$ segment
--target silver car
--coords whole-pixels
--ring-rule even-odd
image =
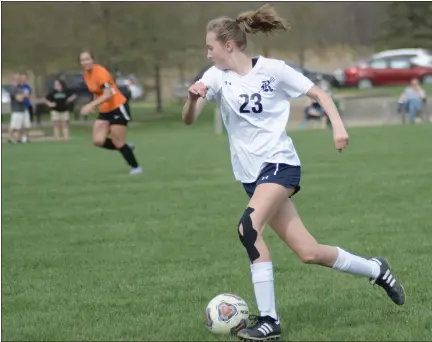
[[[127,86],[131,92],[131,96],[132,100],[139,99],[143,98],[145,94],[144,95],[144,90],[142,85],[141,84],[140,85],[138,80],[134,75],[130,75],[126,76],[121,75],[116,78],[116,84],[119,86]]]

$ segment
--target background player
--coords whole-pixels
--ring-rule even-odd
[[[383,288],[394,303],[401,305],[405,300],[405,291],[391,272],[388,262],[382,258],[366,259],[352,254],[338,247],[319,244],[303,224],[290,197],[300,190],[300,161],[292,142],[285,132],[290,109],[290,99],[306,95],[319,102],[331,121],[336,150],[342,151],[348,144],[348,136],[336,107],[328,94],[314,85],[311,81],[281,61],[262,57],[250,59],[244,52],[247,44],[246,33],[269,32],[277,30],[286,30],[287,26],[271,7],[266,5],[256,11],[246,12],[233,19],[226,17],[217,18],[208,23],[206,42],[209,57],[215,65],[204,74],[201,80],[189,88],[189,96],[182,113],[183,121],[187,124],[192,124],[201,112],[207,100],[216,100],[229,136],[232,166],[236,179],[241,181],[250,199],[247,208],[241,217],[238,227],[239,237],[250,258],[252,278],[257,305],[260,312],[250,327],[240,330],[237,336],[247,340],[265,340],[280,337],[281,329],[276,309],[273,279],[273,268],[269,251],[262,237],[264,228],[267,222],[304,263],[326,266],[343,272],[366,277]]]
[[[89,90],[94,95],[95,99],[81,108],[81,114],[85,115],[94,112],[96,106],[99,106],[99,114],[93,125],[93,142],[96,146],[111,150],[118,150],[131,168],[130,174],[137,174],[142,173],[142,169],[138,164],[130,145],[126,144],[125,140],[126,134],[126,127],[131,118],[130,109],[125,96],[121,93],[109,72],[102,66],[94,63],[94,59],[91,53],[87,51],[83,51],[80,55],[80,62],[84,70],[84,80]]]

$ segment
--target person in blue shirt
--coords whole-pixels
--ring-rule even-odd
[[[25,99],[24,103],[28,112],[30,116],[30,121],[33,122],[33,107],[31,99],[32,97],[32,89],[28,82],[28,76],[26,72],[22,72],[20,75],[20,88],[29,96]]]
[[[398,103],[398,111],[403,113],[404,112],[408,113],[410,122],[414,124],[417,114],[423,110],[424,105],[426,101],[426,96],[425,92],[422,88],[418,79],[414,77],[411,81],[410,85],[404,91],[400,97]]]

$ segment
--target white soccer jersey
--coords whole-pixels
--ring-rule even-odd
[[[241,76],[231,71],[225,71],[212,67],[205,73],[200,81],[208,87],[207,100],[215,100],[220,112],[229,137],[232,167],[236,179],[244,183],[250,183],[255,182],[263,166],[267,163],[283,163],[291,165],[300,165],[300,161],[291,139],[286,133],[286,125],[289,119],[290,107],[290,99],[305,95],[313,85],[309,79],[280,60],[264,58],[260,56],[252,70],[246,76]]]

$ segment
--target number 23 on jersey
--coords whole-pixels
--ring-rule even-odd
[[[239,97],[241,101],[241,105],[239,111],[244,114],[245,113],[251,113],[251,111],[256,114],[261,113],[263,112],[262,98],[260,93],[253,93],[252,95],[244,94],[240,94]]]

